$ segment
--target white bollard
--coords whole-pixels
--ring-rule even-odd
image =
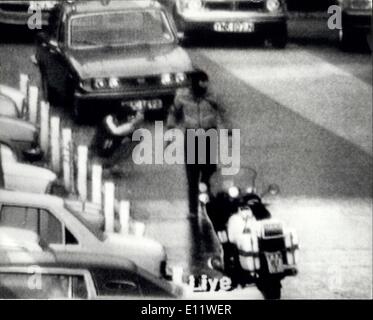
[[[78,194],[81,200],[85,202],[88,198],[87,193],[87,187],[88,179],[87,181],[88,161],[88,147],[86,146],[78,146],[77,153],[78,158],[77,159],[77,188]]]
[[[122,201],[120,202],[119,211],[119,215],[121,230],[121,234],[123,234],[125,235],[129,233],[129,229],[130,211],[130,202],[128,201]]]
[[[50,141],[51,163],[51,167],[54,172],[58,174],[60,173],[61,167],[60,145],[60,119],[57,117],[51,117],[50,122]]]
[[[35,86],[31,86],[29,87],[28,102],[28,109],[29,121],[30,121],[35,124],[37,123],[38,113],[37,106],[38,108],[38,88]]]
[[[49,153],[48,152],[49,136],[49,104],[41,100],[40,105],[40,145],[45,154]]]
[[[115,187],[113,182],[106,182],[104,185],[104,206],[105,228],[105,232],[110,233],[114,233],[114,226],[115,220],[114,216],[115,212],[114,210],[115,196]]]
[[[92,167],[92,173],[91,171],[92,177],[91,175],[92,182],[91,186],[92,188],[91,192],[92,196],[92,202],[101,206],[102,204],[102,175],[103,169],[102,171],[102,166],[97,164],[93,164]]]
[[[71,168],[70,163],[71,165],[72,149],[72,132],[70,128],[64,128],[62,131],[62,161],[63,179],[65,188],[70,191],[72,190],[72,181]]]
[[[20,74],[20,90],[27,98],[28,88],[29,80],[29,76],[26,74]]]
[[[172,282],[176,284],[181,285],[183,282],[183,276],[184,270],[183,272],[183,267],[179,266],[173,266],[172,269]]]

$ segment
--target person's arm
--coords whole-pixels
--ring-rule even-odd
[[[113,117],[110,115],[108,116],[107,116],[105,120],[107,126],[113,135],[120,136],[125,136],[129,134],[134,131],[134,126],[132,122],[122,124],[122,125],[117,126],[114,121]]]
[[[229,134],[231,135],[233,127],[233,125],[231,119],[228,117],[226,109],[222,104],[219,103],[218,104],[216,99],[209,97],[208,100],[216,111],[218,116],[218,127],[222,129],[227,129],[229,130]]]

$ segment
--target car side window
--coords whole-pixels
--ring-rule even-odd
[[[11,100],[6,97],[2,96],[0,96],[0,115],[3,116],[19,118],[19,113],[16,104]]]
[[[7,145],[1,144],[0,145],[0,158],[2,161],[11,162],[17,162],[17,158],[15,154],[14,153],[11,148],[10,149]]]
[[[88,292],[85,280],[82,275],[49,274],[45,273],[32,275],[28,273],[14,273],[0,272],[0,299],[80,299],[84,299],[88,298]],[[30,276],[35,276],[35,281],[30,282]]]
[[[141,290],[137,282],[137,277],[134,273],[117,270],[106,270],[101,269],[99,270],[94,270],[92,275],[94,280],[98,296],[108,296],[137,297],[141,296]]]
[[[43,209],[15,206],[9,206],[5,205],[1,207],[0,218],[0,226],[17,227],[33,231],[39,235],[42,241],[48,244],[63,244],[63,227],[60,221],[49,212]]]

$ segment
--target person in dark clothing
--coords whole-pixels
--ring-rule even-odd
[[[219,123],[221,128],[231,129],[231,126],[225,114],[225,112],[208,91],[208,76],[205,72],[200,72],[192,78],[192,84],[190,89],[183,89],[177,92],[175,98],[173,106],[171,107],[168,119],[168,128],[179,128],[184,130],[185,135],[184,148],[186,175],[188,182],[189,211],[192,217],[198,215],[198,205],[199,183],[203,181],[208,187],[210,178],[217,168],[217,160],[218,140],[208,133],[210,129],[215,129],[216,134]],[[201,142],[205,139],[206,143],[202,145]],[[200,132],[199,129],[204,129]]]
[[[119,110],[104,117],[102,124],[99,126],[93,139],[92,146],[98,156],[102,158],[103,165],[104,169],[110,169],[113,173],[122,171],[119,165],[120,161],[128,156],[132,150],[133,143],[132,142],[132,134],[137,128],[139,124],[143,122],[144,118],[144,111],[136,110],[129,105],[125,105]]]

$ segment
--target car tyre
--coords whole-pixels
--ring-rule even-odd
[[[282,31],[277,33],[276,34],[271,40],[271,43],[273,47],[279,49],[283,49],[287,46],[288,40],[288,35],[287,26],[284,26]]]
[[[263,295],[266,300],[277,300],[281,299],[281,290],[282,288],[281,281],[277,279],[265,279],[267,280],[262,280],[258,285],[259,290],[261,291]]]
[[[88,120],[85,113],[81,107],[75,102],[73,102],[72,105],[72,113],[73,119],[76,124],[85,124],[89,121],[86,120]]]
[[[339,36],[340,46],[343,51],[350,51],[352,48],[353,40],[353,36],[351,30],[349,30],[346,28],[342,28],[339,32]]]
[[[42,71],[41,72],[41,80],[42,92],[42,96],[43,100],[52,104],[53,104],[56,102],[53,98],[51,87],[50,88],[46,72]]]

